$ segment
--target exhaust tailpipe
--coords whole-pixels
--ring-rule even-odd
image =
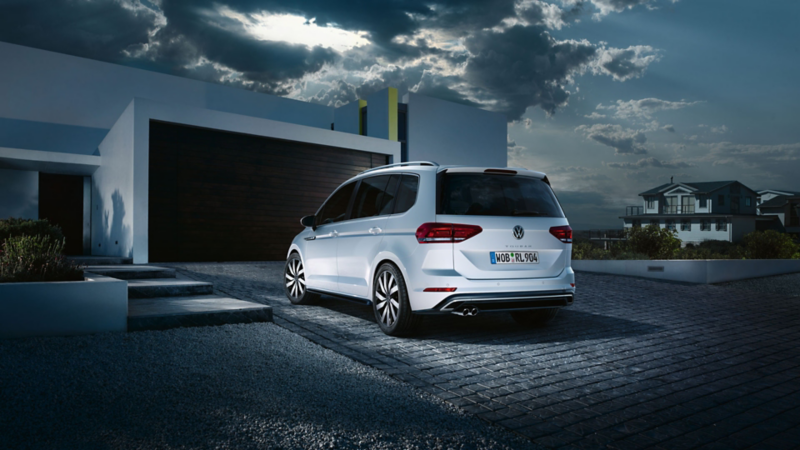
[[[479,311],[477,307],[469,305],[463,307],[461,311],[461,315],[465,317],[476,316],[478,315]]]

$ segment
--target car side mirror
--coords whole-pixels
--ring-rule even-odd
[[[300,223],[305,227],[310,227],[315,230],[314,221],[315,223],[315,215],[304,216],[300,221]]]

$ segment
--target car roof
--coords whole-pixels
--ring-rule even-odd
[[[352,179],[379,174],[406,172],[442,172],[446,171],[452,173],[485,173],[488,171],[503,171],[507,173],[512,171],[519,175],[540,178],[545,178],[545,173],[522,168],[512,167],[487,167],[456,165],[450,165],[440,166],[433,163],[427,163],[418,165],[411,163],[405,163],[402,165],[391,165],[383,167],[378,167],[370,169],[361,173]]]

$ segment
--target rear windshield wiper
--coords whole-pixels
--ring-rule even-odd
[[[546,216],[546,214],[538,211],[522,210],[513,210],[512,213],[513,216]]]

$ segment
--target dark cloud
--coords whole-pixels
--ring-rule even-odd
[[[0,40],[7,42],[78,56],[109,61],[118,61],[124,58],[124,51],[149,43],[149,33],[157,28],[158,13],[145,7],[131,3],[113,2],[61,0],[4,0],[0,8]]]
[[[662,129],[671,133],[675,133],[676,131],[676,130],[673,125],[664,125],[662,128]]]
[[[635,130],[623,128],[619,125],[611,124],[596,124],[591,126],[583,125],[576,128],[576,131],[583,133],[586,137],[609,147],[614,148],[616,154],[644,154],[648,151],[644,146],[647,140],[645,134],[640,130]]]
[[[515,0],[474,0],[470,1],[456,0],[447,0],[436,2],[431,2],[434,6],[432,13],[421,21],[421,25],[427,28],[434,28],[447,30],[454,34],[463,36],[471,33],[475,30],[479,30],[493,27],[499,24],[506,18],[515,16]]]
[[[199,56],[242,74],[241,78],[258,84],[265,91],[281,94],[288,93],[282,84],[289,80],[297,79],[308,73],[318,72],[326,63],[332,63],[338,55],[332,50],[318,46],[312,48],[281,42],[257,40],[247,33],[241,22],[213,13],[213,4],[204,5],[200,2],[165,0],[160,4],[168,24],[154,36],[155,43],[147,56],[155,60],[164,60],[166,56],[176,53],[171,47],[179,45],[178,53]]]
[[[595,55],[596,48],[587,42],[557,41],[541,26],[522,26],[518,25],[501,32],[485,31],[477,32],[465,40],[465,44],[471,55],[466,67],[464,78],[478,88],[483,89],[500,102],[497,109],[504,113],[510,121],[519,120],[529,106],[538,106],[552,115],[558,107],[565,105],[569,96],[564,86],[570,74],[589,63]]]
[[[622,169],[639,169],[647,167],[664,168],[672,169],[693,167],[693,165],[682,161],[667,161],[659,160],[653,157],[641,159],[636,162],[608,163],[607,166],[611,168]]]

